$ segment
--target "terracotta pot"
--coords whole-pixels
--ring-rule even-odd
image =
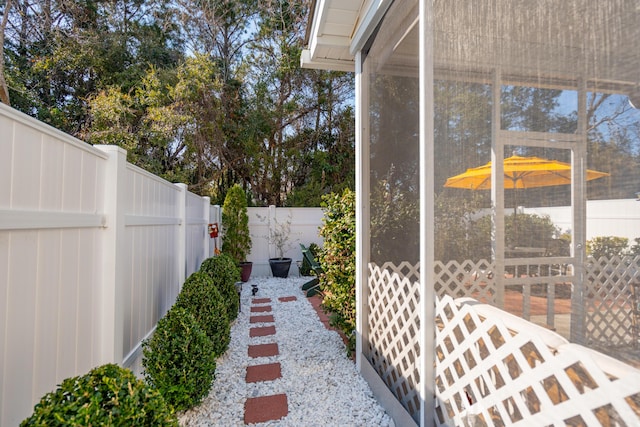
[[[245,261],[240,263],[241,274],[241,278],[242,282],[247,282],[249,279],[251,274],[252,268],[252,262]]]

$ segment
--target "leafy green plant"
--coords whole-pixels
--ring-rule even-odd
[[[247,256],[250,252],[252,243],[248,225],[247,201],[245,192],[239,184],[235,184],[228,191],[225,198],[222,210],[222,252],[227,254],[238,264],[246,261]]]
[[[339,328],[352,340],[356,324],[355,281],[355,192],[346,189],[342,194],[331,194],[323,197],[324,218],[320,233],[324,240],[324,246],[318,259],[325,273],[320,277],[323,294],[323,307],[335,315],[330,317],[332,325]]]
[[[634,243],[631,247],[629,253],[630,256],[640,256],[640,238],[635,238],[634,241]]]
[[[187,310],[191,313],[212,342],[214,352],[216,357],[222,355],[227,349],[230,339],[230,326],[229,317],[227,311],[227,303],[217,286],[215,286],[212,278],[206,273],[202,271],[198,271],[189,276],[183,285],[183,287],[177,298],[175,306],[183,308]]]
[[[628,238],[609,236],[602,236],[591,239],[586,242],[587,250],[587,254],[593,256],[596,260],[602,257],[609,259],[615,256],[623,256],[628,246]]]
[[[304,256],[302,262],[300,269],[300,274],[303,276],[309,276],[313,275],[311,268],[311,266],[307,260]],[[307,247],[313,256],[313,258],[317,260],[319,256],[320,252],[320,247],[316,243],[312,243]]]
[[[160,393],[140,380],[130,371],[111,363],[94,368],[86,375],[65,379],[54,392],[48,393],[35,405],[33,414],[21,423],[20,427],[35,426],[175,426],[179,425],[171,406],[167,404]]]
[[[200,403],[208,393],[214,379],[216,364],[216,355],[212,342],[190,311],[182,307],[178,307],[174,305],[169,311],[158,323],[156,330],[150,339],[143,342],[143,362],[145,378],[149,384],[156,388],[169,403],[177,410],[186,410]]]
[[[228,255],[223,253],[218,256],[212,257],[205,260],[200,267],[200,271],[206,273],[212,280],[213,284],[218,290],[227,304],[227,313],[229,320],[234,320],[237,316],[240,301],[236,290],[235,283],[240,280],[240,275],[233,259]]]

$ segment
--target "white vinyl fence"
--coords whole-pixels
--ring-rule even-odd
[[[141,341],[153,331],[157,322],[174,302],[183,282],[210,253],[211,240],[207,232],[207,223],[219,221],[219,211],[210,207],[209,199],[189,193],[184,184],[172,184],[127,163],[125,151],[115,146],[93,147],[10,108],[0,104],[0,320],[0,426],[14,426],[30,414],[35,403],[65,378],[86,373],[95,366],[111,362],[130,367],[139,360]]]

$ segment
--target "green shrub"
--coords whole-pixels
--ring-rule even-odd
[[[239,184],[235,184],[228,191],[225,198],[222,210],[222,252],[229,255],[238,264],[247,261],[247,256],[251,249],[251,237],[249,232],[247,206],[247,198],[245,192]]]
[[[212,280],[214,285],[227,303],[227,312],[229,320],[233,320],[237,317],[239,306],[239,297],[234,284],[240,280],[240,275],[234,259],[224,253],[217,256],[209,258],[201,264],[200,271],[207,274]]]
[[[169,311],[158,323],[156,330],[150,339],[143,342],[143,358],[144,374],[147,382],[158,390],[165,399],[169,403],[177,410],[186,410],[200,403],[208,393],[214,379],[216,364],[216,357],[212,342],[191,313],[184,308],[174,306]]]
[[[586,242],[587,248],[587,254],[593,256],[596,260],[602,257],[609,259],[615,256],[623,256],[628,246],[628,238],[609,236],[603,236],[591,239]]]
[[[178,426],[178,422],[171,407],[167,404],[160,393],[136,378],[132,372],[113,364],[108,364],[95,368],[85,375],[66,379],[60,384],[56,391],[46,394],[34,408],[34,413],[22,422],[19,426],[126,426]]]
[[[321,287],[324,295],[323,307],[334,314],[330,317],[332,325],[342,330],[346,336],[351,337],[356,325],[355,280],[355,192],[346,189],[342,195],[331,194],[324,197],[324,213],[323,224],[320,233],[324,240],[324,246],[321,252],[319,261],[324,271],[321,279]]]
[[[215,286],[212,278],[206,272],[198,271],[189,276],[183,285],[183,287],[177,298],[175,305],[185,309],[191,313],[212,342],[216,357],[222,355],[227,349],[230,339],[230,324],[227,312],[227,302],[220,292],[218,287]]]

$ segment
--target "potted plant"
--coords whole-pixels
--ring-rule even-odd
[[[241,280],[244,282],[248,281],[252,270],[252,262],[247,261],[247,256],[251,249],[251,240],[248,223],[247,202],[245,192],[239,184],[236,184],[228,190],[224,201],[222,213],[222,251],[232,257],[240,268]]]
[[[270,224],[271,221],[267,218],[257,215],[260,220],[269,224],[269,234],[265,236],[268,240],[269,244],[275,246],[278,256],[269,259],[270,268],[274,277],[287,278],[292,260],[292,258],[284,257],[284,253],[293,245],[289,240],[291,221],[290,217],[284,222],[280,222],[275,218],[273,218],[273,225]]]

